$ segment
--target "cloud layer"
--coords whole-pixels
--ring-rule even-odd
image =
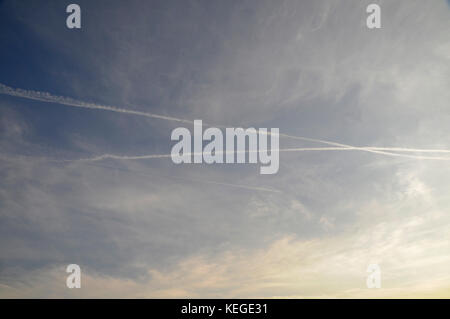
[[[446,1],[378,1],[382,9],[382,29],[367,30],[365,7],[372,1],[285,1],[234,2],[186,1],[79,1],[83,18],[81,31],[68,30],[64,25],[65,5],[41,0],[29,4],[6,0],[0,3],[0,70],[0,297],[190,297],[449,297],[450,279],[449,169],[447,163],[450,147],[449,107],[450,88],[450,11]],[[170,132],[177,126],[190,127],[195,118],[218,127],[280,127],[280,170],[274,176],[261,176],[254,165],[174,165],[170,160]],[[82,289],[66,289],[65,265],[78,263],[82,270]],[[366,289],[367,265],[379,263],[382,273],[382,289]]]

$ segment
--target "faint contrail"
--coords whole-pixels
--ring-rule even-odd
[[[194,124],[193,120],[185,119],[145,112],[126,109],[118,107],[85,102],[66,97],[53,95],[47,92],[42,92],[30,90],[16,89],[0,83],[0,94],[2,94],[36,100],[76,107],[101,110],[140,116],[184,123]],[[428,156],[400,154],[391,152],[413,152],[418,153],[422,152],[433,153],[450,153],[450,150],[434,149],[419,149],[409,148],[387,147],[360,147],[324,140],[279,133],[280,137],[319,143],[338,147],[340,148],[335,150],[356,150],[397,157],[401,157],[417,159],[440,160],[449,160],[449,158]],[[110,158],[118,158],[125,159],[124,156],[106,154],[99,157]],[[145,158],[168,157],[160,155],[144,155],[139,158]],[[228,126],[222,125],[214,125],[203,123],[206,126],[213,126],[221,128],[225,128]],[[310,148],[309,151],[322,150],[321,148]],[[135,155],[128,159],[138,159]],[[267,132],[266,134],[271,135],[276,133]],[[307,149],[298,149],[297,151],[309,150]],[[325,150],[333,150],[335,149],[327,148]]]
[[[221,182],[217,182],[208,180],[190,179],[182,178],[185,180],[210,184],[225,186],[240,188],[251,190],[263,191],[270,192],[279,193],[283,193],[279,190],[270,188],[263,187],[249,186],[250,185],[234,184]]]
[[[60,163],[65,162],[88,162],[85,164],[96,166],[127,171],[142,175],[150,175],[147,173],[126,168],[113,167],[105,165],[94,164],[90,162],[98,161],[109,158],[123,160],[143,159],[158,158],[163,158],[170,157],[170,154],[156,155],[130,156],[123,156],[107,154],[91,158],[66,160],[59,160],[42,157],[26,156],[18,156],[10,157],[0,154],[0,160],[3,160],[16,163],[19,160],[23,160],[28,162],[31,160],[41,162],[56,162]],[[281,191],[273,188],[230,183],[207,180],[201,179],[183,178],[175,176],[164,176],[157,174],[152,174],[154,175],[170,179],[174,179],[195,182],[232,187],[251,190],[270,192],[277,193],[281,193]]]
[[[163,158],[170,158],[172,154],[155,154],[133,155],[102,154],[94,157],[87,158],[73,159],[53,160],[51,161],[64,162],[84,162],[82,161],[90,162],[101,161],[106,159],[129,160],[154,159]],[[368,151],[373,149],[370,147],[365,148],[353,147],[307,147],[305,148],[291,148],[272,150],[268,151],[289,152],[316,151],[354,151],[363,150]],[[411,158],[417,159],[440,160],[449,161],[450,157],[438,157],[428,156],[412,155],[391,153],[376,151],[382,154],[386,154],[393,156]],[[247,153],[256,153],[267,152],[267,150],[258,150],[254,151],[246,150],[240,151],[217,151],[216,154]],[[185,153],[182,155],[189,156],[202,155],[202,152],[193,152],[189,153]],[[383,149],[390,149],[388,148],[380,148]]]
[[[95,164],[89,163],[88,165],[120,170],[144,176],[152,176],[154,175],[165,178],[192,182],[196,182],[224,186],[244,189],[260,191],[277,193],[281,193],[281,191],[276,189],[264,187],[247,185],[222,182],[213,181],[209,180],[199,179],[186,178],[174,176],[165,176],[157,174],[149,174],[146,172],[139,171],[127,168],[122,168],[109,166],[105,165]]]

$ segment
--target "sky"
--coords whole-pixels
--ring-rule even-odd
[[[2,0],[0,10],[0,298],[450,298],[450,290],[450,34],[450,3],[444,0],[350,1],[297,0],[265,1],[120,1],[114,0],[76,1],[81,9],[81,29],[66,28],[66,6],[75,1],[23,1]],[[169,157],[144,156],[171,154],[171,132],[180,126],[193,130],[192,121],[198,119],[217,127],[280,128],[280,148],[317,148],[309,151],[280,152],[280,166],[277,174],[261,175],[257,164],[174,164]],[[66,266],[73,263],[81,267],[81,289],[66,288]],[[368,29],[366,7],[373,2],[381,7],[381,29]],[[369,289],[366,284],[368,265],[377,263],[381,271],[381,288]],[[354,149],[330,150],[334,146]]]

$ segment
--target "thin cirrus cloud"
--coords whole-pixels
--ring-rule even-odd
[[[317,297],[448,297],[449,275],[449,155],[449,12],[446,1],[381,1],[382,29],[369,31],[365,26],[367,1],[248,1],[244,2],[176,1],[81,1],[83,20],[81,30],[69,30],[64,26],[65,5],[39,0],[34,5],[9,0],[1,2],[0,101],[0,297]],[[174,165],[169,159],[171,126],[191,126],[198,117],[213,127],[280,127],[280,172],[271,176],[260,176],[253,165]],[[80,264],[85,286],[78,290],[64,288],[66,264]],[[382,289],[365,288],[368,264],[379,263],[382,273]]]

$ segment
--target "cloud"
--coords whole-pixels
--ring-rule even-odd
[[[450,171],[445,162],[450,143],[449,84],[449,9],[444,1],[425,2],[417,0],[381,1],[382,29],[367,30],[365,6],[371,1],[303,1],[197,2],[79,1],[84,14],[82,32],[70,32],[61,18],[65,5],[41,1],[35,7],[13,1],[2,1],[0,25],[4,50],[0,52],[1,83],[36,91],[0,86],[1,121],[0,192],[0,295],[7,297],[228,297],[447,297],[449,285],[449,218],[447,213]],[[176,166],[168,160],[140,160],[169,155],[170,125],[188,124],[197,117],[220,126],[280,127],[283,146],[279,172],[273,176],[260,176],[253,165],[206,165]],[[65,264],[80,263],[84,276],[82,290],[65,288]],[[382,290],[365,289],[368,263],[379,263],[382,270]],[[227,183],[280,191],[276,192],[244,191]],[[85,109],[54,107],[58,103]],[[84,112],[90,109],[106,112]]]
[[[359,298],[406,298],[419,296],[437,298],[448,297],[449,276],[447,271],[450,259],[436,254],[443,251],[448,247],[438,237],[425,235],[417,238],[417,234],[433,226],[431,218],[418,217],[407,222],[398,221],[375,223],[366,226],[349,235],[309,240],[299,240],[294,237],[283,237],[260,249],[249,251],[245,249],[227,250],[214,254],[190,256],[163,270],[148,269],[149,278],[145,280],[128,280],[105,276],[87,270],[82,276],[82,288],[70,290],[64,287],[65,275],[63,266],[56,268],[28,274],[28,286],[18,285],[3,290],[2,297],[13,297],[17,295],[28,297],[48,297],[53,298],[62,296],[72,298],[86,297],[127,298],[199,298],[205,296],[216,298]],[[369,289],[365,287],[367,266],[373,262],[381,264],[382,289]],[[420,240],[422,245],[411,245],[412,240]]]

